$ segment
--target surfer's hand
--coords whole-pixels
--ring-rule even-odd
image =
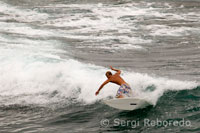
[[[98,91],[95,93],[96,97],[99,93],[99,91]]]
[[[110,69],[113,70],[113,68],[114,67],[110,66]]]

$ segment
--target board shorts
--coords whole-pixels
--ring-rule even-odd
[[[118,90],[116,96],[117,97],[121,96],[121,95],[125,97],[131,97],[132,95],[132,91],[129,85],[125,84],[122,84]]]

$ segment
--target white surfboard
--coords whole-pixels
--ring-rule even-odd
[[[145,100],[131,97],[126,97],[128,98],[118,98],[107,100],[102,101],[109,106],[117,109],[126,110],[134,110],[144,108],[149,105],[151,104],[146,101]]]

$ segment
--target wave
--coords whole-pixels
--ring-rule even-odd
[[[99,95],[100,96],[94,96],[95,92],[101,84],[106,78],[104,74],[107,69],[103,67],[90,64],[85,64],[75,60],[70,59],[64,61],[54,62],[34,61],[30,63],[24,62],[21,60],[9,62],[1,62],[0,73],[1,74],[0,81],[0,93],[1,105],[22,104],[36,104],[44,106],[54,103],[65,102],[65,103],[76,102],[82,102],[86,104],[90,104],[107,97],[114,97],[118,88],[118,86],[110,83],[103,88]],[[155,105],[158,99],[162,96],[164,92],[171,90],[177,90],[192,89],[199,85],[195,82],[187,81],[181,81],[164,78],[154,77],[144,74],[132,72],[125,71],[122,76],[130,85],[134,91],[134,97],[142,98],[145,99],[154,105]]]
[[[77,20],[80,27],[86,22],[76,18],[80,18],[79,14],[76,14],[75,19],[72,17],[69,23],[63,24],[63,22],[66,18],[60,20],[54,21],[49,20],[49,14],[39,12],[36,10],[32,10],[22,9],[0,2],[0,12],[7,17],[0,18],[3,22],[0,23],[3,27],[2,30],[9,33],[22,34],[28,36],[28,38],[4,34],[0,38],[0,75],[0,105],[25,104],[35,104],[45,106],[54,103],[61,103],[82,102],[86,104],[90,104],[102,99],[109,97],[114,97],[118,88],[119,87],[113,84],[109,84],[104,87],[99,96],[95,96],[94,93],[106,78],[104,75],[107,70],[107,68],[91,64],[87,64],[65,57],[68,59],[62,59],[59,55],[71,51],[62,50],[62,43],[53,39],[46,38],[34,40],[39,36],[46,37],[54,36],[56,37],[62,35],[62,37],[76,38],[81,39],[80,35],[72,34],[67,30],[54,32],[54,30],[37,29],[29,27],[29,25],[19,23],[7,24],[8,19],[13,19],[19,22],[41,22],[41,24],[58,27],[60,26],[60,22],[65,26],[72,26],[73,20]],[[199,85],[195,82],[191,81],[182,81],[148,75],[148,74],[137,73],[133,71],[123,71],[124,75],[122,75],[126,81],[130,84],[134,91],[134,97],[143,98],[155,105],[160,97],[167,91],[172,90],[177,90],[192,89]],[[83,28],[82,33],[90,31],[107,30],[108,27],[112,27],[109,22],[113,22],[113,18],[118,10],[123,13],[116,18],[117,22],[126,22],[125,17],[130,15],[129,11],[132,10],[132,5],[125,7],[122,9],[118,7],[109,7],[99,4],[100,8],[96,9],[96,5],[92,5],[92,12],[89,13],[97,16],[101,19],[93,20],[92,19],[93,25],[89,25],[88,29]],[[132,48],[143,48],[138,45],[128,45],[133,42],[138,39],[131,36],[131,38],[117,34],[117,39],[123,40],[127,45],[123,45],[123,48],[127,49]],[[130,26],[125,23],[120,23],[114,28],[121,30],[121,33],[133,32],[129,30]],[[116,48],[122,48],[122,46],[114,43],[113,47],[102,45],[102,47],[111,49]],[[90,9],[91,6],[85,5],[74,5],[76,10],[78,8]],[[137,11],[142,15],[153,9],[142,10],[144,9],[137,8]],[[95,37],[86,35],[82,39],[90,40]],[[98,37],[98,39],[110,39],[110,32],[107,37]],[[101,25],[99,28],[99,20],[103,20]],[[125,30],[120,28],[125,26],[127,26]],[[88,21],[88,16],[83,19]],[[77,33],[81,32],[78,28]],[[93,42],[90,46],[94,47]],[[115,36],[111,38],[115,39],[116,35]],[[136,41],[138,43],[143,41]],[[107,17],[108,14],[110,18]]]

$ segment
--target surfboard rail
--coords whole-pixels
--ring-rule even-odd
[[[146,106],[151,105],[150,103],[143,99],[129,97],[127,98],[116,98],[107,100],[103,100],[104,103],[109,106],[117,109],[124,110],[133,110],[145,108]]]

